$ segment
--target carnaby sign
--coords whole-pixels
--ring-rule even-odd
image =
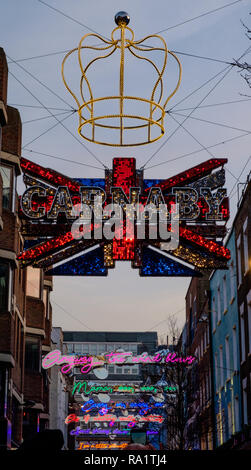
[[[224,165],[227,159],[212,159],[167,179],[144,180],[143,170],[137,170],[135,158],[114,158],[113,169],[105,171],[105,178],[84,178],[72,179],[53,170],[43,167],[23,158],[21,164],[24,174],[24,182],[28,186],[20,200],[20,213],[23,236],[31,240],[19,258],[23,267],[30,264],[47,269],[54,265],[48,274],[59,275],[107,275],[108,269],[115,267],[115,262],[119,260],[132,261],[132,268],[138,268],[142,276],[174,275],[185,276],[199,275],[200,269],[225,268],[230,252],[215,240],[225,235],[225,224],[229,217],[228,199],[226,195]],[[170,251],[173,257],[194,266],[195,270],[175,260],[170,261],[164,254],[158,254],[158,250]],[[56,265],[78,253],[82,253],[79,257],[62,264]]]

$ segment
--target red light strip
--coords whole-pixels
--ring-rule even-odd
[[[187,184],[203,177],[209,174],[212,170],[224,165],[229,160],[225,159],[211,159],[206,161],[179,174],[165,180],[160,183],[155,185],[155,187],[159,187],[163,190],[166,190],[172,187]],[[151,188],[148,188],[143,192],[148,193]]]
[[[180,236],[184,239],[197,245],[204,248],[210,252],[212,252],[215,256],[220,257],[226,259],[230,259],[231,255],[230,250],[226,248],[211,240],[207,240],[202,236],[184,227],[180,226]]]
[[[129,197],[130,187],[135,187],[136,177],[136,160],[133,158],[113,158],[113,186],[122,188],[127,197]],[[123,230],[123,238],[119,239],[113,238],[113,260],[133,260],[135,256],[135,241],[133,231],[133,227],[131,227],[131,235],[130,239],[126,239],[126,232],[125,223],[123,223],[123,227],[121,223],[119,231]]]
[[[75,192],[79,192],[80,186],[77,182],[75,182],[71,179],[55,171],[41,166],[22,157],[20,160],[20,163],[23,171],[39,178],[52,184],[56,186],[67,186],[71,191]]]

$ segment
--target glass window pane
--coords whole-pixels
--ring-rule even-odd
[[[3,183],[3,198],[2,200],[3,208],[7,209],[11,209],[12,193],[12,188],[11,190],[12,182],[12,168],[10,168],[6,166],[1,165],[0,168],[0,172],[2,177]]]
[[[26,369],[34,371],[39,371],[40,367],[40,343],[38,338],[27,338],[25,344],[25,365]]]
[[[82,347],[82,351],[84,354],[88,354],[89,352],[89,345],[87,344],[83,344]]]
[[[89,346],[90,354],[97,354],[97,344],[90,344]]]
[[[8,305],[8,299],[9,285],[8,287],[9,281],[9,264],[4,262],[0,259],[0,309],[7,309]]]
[[[114,344],[109,343],[107,346],[107,351],[109,352],[113,352],[115,349]]]
[[[72,353],[73,349],[73,344],[72,343],[68,343],[66,344],[67,348],[67,352],[69,353]]]
[[[112,374],[114,373],[114,366],[110,365],[108,365],[108,372]]]
[[[40,298],[40,282],[41,278],[40,276],[41,274],[40,269],[29,266],[27,269],[27,295],[34,297]]]
[[[76,343],[74,346],[74,349],[75,353],[82,353],[82,344],[81,343],[79,344]]]
[[[97,350],[98,354],[102,354],[102,353],[106,352],[106,344],[98,344],[97,346]]]

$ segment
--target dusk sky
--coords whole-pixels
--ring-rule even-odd
[[[1,44],[8,56],[9,68],[8,103],[19,109],[23,123],[23,156],[37,163],[54,169],[71,177],[103,177],[104,172],[87,148],[106,166],[111,167],[113,157],[134,156],[139,169],[154,153],[152,160],[145,166],[164,164],[145,170],[145,178],[166,178],[213,157],[228,158],[226,177],[226,186],[230,197],[231,221],[236,212],[237,196],[236,180],[247,162],[240,181],[244,183],[251,168],[250,149],[251,139],[250,106],[251,92],[237,67],[233,68],[217,86],[213,88],[226,72],[227,63],[237,59],[250,47],[243,61],[251,62],[251,45],[241,21],[251,26],[251,6],[248,0],[238,1],[233,5],[192,21],[188,20],[232,2],[227,0],[175,0],[159,0],[155,2],[148,0],[107,1],[65,0],[9,0],[3,3],[0,20]],[[165,122],[166,134],[156,143],[141,147],[121,148],[100,146],[81,140],[77,133],[77,114],[71,114],[71,106],[75,107],[75,103],[63,84],[61,76],[61,64],[66,51],[77,46],[81,36],[90,32],[84,25],[109,38],[114,25],[114,15],[121,10],[127,11],[131,19],[129,26],[134,30],[136,39],[165,30],[161,33],[171,51],[176,51],[182,64],[183,72],[181,88],[167,106],[177,113],[168,115]],[[158,331],[160,336],[167,334],[167,317],[176,313],[179,326],[183,326],[185,315],[185,295],[190,278],[140,278],[137,270],[132,270],[129,262],[117,262],[116,269],[110,270],[107,278],[87,277],[55,277],[52,296],[53,314],[53,325],[67,330],[130,331]],[[119,61],[114,55],[107,66],[94,68],[91,76],[94,86],[102,90],[103,95],[110,94],[113,86],[116,94],[118,89]],[[126,71],[130,88],[135,95],[149,96],[151,90],[140,62],[137,69],[129,62]],[[166,94],[170,93],[177,71],[174,61],[169,60],[167,66]],[[203,104],[183,123],[189,134],[182,127],[165,143],[177,126],[191,110],[204,99]],[[53,118],[47,108],[60,119],[66,118],[63,124],[75,135],[75,139]],[[72,82],[75,87],[80,73],[74,67],[70,73]],[[48,7],[46,3],[83,24],[79,24]],[[188,95],[218,73],[217,77],[192,95]],[[57,97],[33,78],[28,72],[56,93]],[[36,153],[38,152],[71,161],[65,161]],[[97,165],[100,169],[86,167],[82,164]],[[24,189],[20,177],[19,193]],[[204,147],[211,147],[208,154]]]

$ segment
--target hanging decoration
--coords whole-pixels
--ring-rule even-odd
[[[148,144],[161,138],[165,134],[164,121],[167,104],[177,91],[181,81],[181,64],[175,54],[168,49],[165,40],[159,35],[149,35],[140,40],[135,40],[133,30],[128,27],[131,17],[125,12],[120,12],[115,15],[116,28],[112,31],[110,40],[93,33],[84,35],[76,48],[67,53],[62,64],[62,76],[64,84],[76,102],[79,119],[78,132],[81,137],[93,143],[111,146],[123,147]],[[178,65],[178,79],[175,78],[175,84],[170,85],[173,89],[168,97],[162,80],[167,79],[167,65],[169,56],[175,59]],[[115,65],[109,61],[115,56],[117,60],[116,74],[118,71],[119,81],[116,88],[112,89],[112,95],[109,95],[111,88],[111,79],[105,77],[106,69]],[[72,77],[72,72],[75,61],[80,72],[79,91],[72,90],[66,77]],[[135,75],[141,90],[145,90],[145,96],[141,94],[135,96]],[[152,77],[147,90],[146,77]],[[68,73],[65,69],[68,62],[72,63]],[[92,82],[94,69],[95,75],[95,84]],[[101,81],[102,86],[99,91],[98,87]],[[75,59],[73,65],[71,59]],[[107,89],[107,95],[104,94]]]
[[[167,179],[144,179],[143,170],[136,169],[136,160],[132,158],[113,158],[113,170],[105,170],[105,178],[83,178],[73,179],[21,157],[21,164],[27,189],[20,199],[19,215],[22,221],[22,233],[25,239],[25,250],[18,256],[22,266],[32,265],[33,267],[44,268],[49,275],[106,276],[109,270],[115,268],[117,261],[130,261],[133,269],[138,269],[141,276],[199,276],[206,269],[226,269],[227,263],[231,256],[229,250],[218,240],[226,234],[225,225],[229,217],[229,206],[226,191],[223,187],[225,181],[224,168],[227,159],[211,159]],[[179,209],[176,215],[179,219],[178,227],[179,243],[167,252],[163,250],[163,242],[167,242],[172,229],[171,222],[172,212],[176,204]],[[130,218],[135,207],[140,207],[144,212],[146,207],[154,207],[157,212],[157,219],[153,219],[149,211],[139,220]],[[123,216],[119,224],[108,209],[110,204],[119,205]],[[94,204],[96,196],[99,203],[96,208],[102,214],[97,219]],[[115,228],[111,239],[106,239],[113,223]],[[163,207],[165,207],[165,220],[161,216]],[[92,212],[91,219],[87,222],[88,211]],[[143,225],[145,230],[143,238],[140,233]],[[163,240],[162,233],[164,228],[167,236]]]

